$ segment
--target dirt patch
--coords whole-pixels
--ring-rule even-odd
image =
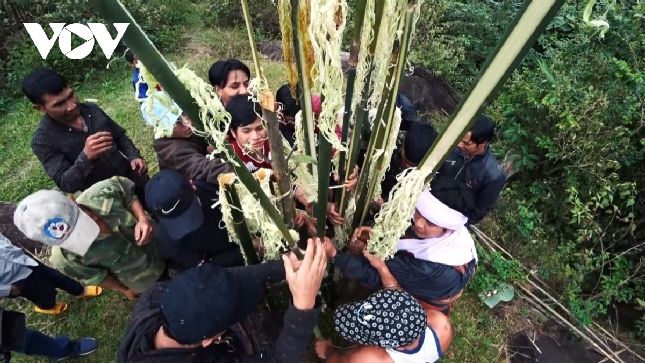
[[[515,334],[510,337],[507,347],[508,360],[512,363],[546,362],[577,363],[593,363],[601,361],[603,357],[596,353],[587,349],[586,346],[567,335],[566,332],[561,331],[554,334],[547,334],[532,330],[526,330]]]

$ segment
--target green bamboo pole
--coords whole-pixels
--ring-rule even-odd
[[[485,105],[490,101],[519,64],[563,4],[565,0],[525,0],[516,17],[507,29],[504,35],[488,58],[478,76],[477,81],[458,105],[451,118],[451,123],[432,149],[424,157],[417,168],[427,170],[432,169],[428,176],[431,177],[449,153],[466,134]]]
[[[246,262],[251,265],[261,263],[258,257],[253,244],[253,240],[249,232],[241,207],[240,200],[236,190],[234,184],[222,185],[225,196],[231,208],[231,213],[233,220],[235,232],[239,239],[246,258]]]
[[[240,0],[241,2],[244,17],[246,26],[247,34],[252,52],[252,56],[255,69],[257,77],[263,81],[267,81],[264,75],[263,70],[260,65],[258,56],[253,37],[252,26],[249,12],[248,8],[248,4],[246,0]]]
[[[427,180],[432,177],[445,158],[468,130],[487,103],[494,97],[496,93],[517,66],[564,3],[564,0],[525,0],[517,15],[482,68],[477,79],[467,94],[462,100],[453,114],[449,126],[419,164],[417,177],[421,177]],[[376,219],[376,223],[372,230],[371,251],[382,257],[390,255],[396,250],[392,247],[396,241],[391,239],[403,234],[408,225],[392,221],[393,216],[410,216],[414,208],[414,203],[405,206],[398,202],[416,200],[422,191],[400,188],[401,181],[395,187],[393,196],[382,208]]]
[[[352,43],[348,62],[347,81],[344,111],[342,126],[341,142],[345,145],[348,137],[350,121],[353,115],[351,107],[352,105],[355,86],[356,74],[356,65],[357,67],[361,41],[362,22],[358,19],[364,19],[367,0],[360,0],[356,2],[356,7],[354,12],[355,16]],[[347,177],[347,157],[349,151],[341,151],[339,157],[339,179],[342,183]],[[343,193],[335,193],[335,204],[340,208]],[[336,208],[340,211],[341,209]]]
[[[113,23],[131,23],[124,35],[123,40],[128,47],[135,53],[156,79],[162,83],[166,92],[172,97],[182,110],[188,114],[198,128],[203,129],[197,104],[188,91],[175,75],[166,61],[127,10],[118,0],[90,0],[91,6],[106,20]],[[295,247],[295,242],[282,218],[271,201],[261,188],[255,179],[235,154],[230,146],[226,145],[227,152],[234,157],[235,161],[232,165],[239,179],[259,201],[261,205],[281,232],[284,238],[291,247]]]
[[[299,20],[300,8],[300,0],[291,0],[293,35],[294,50],[301,94],[300,97],[300,102],[302,113],[302,121],[304,125],[305,145],[304,153],[316,160],[314,124],[314,118],[311,98],[310,85],[306,60],[306,56],[304,46],[302,39],[302,35],[307,33],[307,29],[301,29]],[[311,171],[313,171],[313,166],[310,165]]]
[[[379,134],[374,145],[383,145],[388,142],[391,138],[392,133],[398,133],[399,127],[394,127],[392,122],[396,108],[396,99],[401,80],[406,64],[408,51],[413,29],[414,16],[415,5],[410,5],[407,10],[405,16],[405,22],[402,37],[399,46],[397,57],[396,70],[393,74],[392,81],[386,88],[383,93],[384,96],[388,97],[387,101],[382,103],[386,105],[383,110],[385,114],[384,120],[387,122],[387,127],[379,129]],[[380,179],[372,177],[367,184],[367,192],[360,196],[365,199],[361,202],[357,203],[357,207],[362,209],[362,213],[355,213],[355,226],[362,225],[368,213],[370,201],[377,196],[373,195],[381,181]],[[369,170],[381,170],[387,165],[383,165],[384,161],[384,155],[380,155],[378,159],[374,161],[375,165],[370,164]],[[360,215],[360,218],[356,218]]]
[[[267,89],[265,90],[260,90],[260,94],[262,111],[262,118],[266,126],[271,150],[271,162],[274,176],[277,182],[280,196],[279,203],[281,207],[283,219],[288,226],[293,227],[295,215],[295,207],[293,199],[291,196],[291,180],[287,172],[287,162],[283,150],[283,141],[278,122],[277,115],[275,111],[275,99],[273,93]],[[260,83],[264,85],[269,85],[261,68],[253,36],[253,30],[246,0],[241,0],[242,7],[250,46],[254,64],[256,75],[261,81]]]
[[[362,85],[363,89],[361,101],[357,108],[352,137],[349,150],[349,156],[345,170],[351,172],[357,164],[359,153],[361,149],[364,132],[362,131],[367,128],[368,118],[368,114],[367,105],[369,97],[369,83],[373,70],[373,65],[370,64],[368,72],[366,76],[364,84]],[[374,29],[374,36],[369,48],[369,55],[363,55],[373,57],[378,40],[379,32],[383,16],[384,1],[376,1],[374,10],[375,14]],[[349,201],[349,193],[344,188],[341,193],[341,199],[339,212],[343,217]]]

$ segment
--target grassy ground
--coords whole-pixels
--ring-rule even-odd
[[[27,301],[0,301],[3,306],[25,311],[28,316],[28,325],[49,334],[65,334],[73,337],[92,336],[99,340],[100,347],[97,353],[82,361],[87,362],[113,362],[132,304],[119,295],[108,293],[99,298],[86,301],[77,301],[61,292],[61,298],[70,304],[69,311],[60,317],[50,317],[31,313],[33,308]],[[453,322],[455,333],[452,346],[443,360],[447,362],[494,362],[503,360],[506,337],[522,327],[526,310],[521,303],[504,308],[502,316],[486,308],[473,293],[468,292],[462,298],[451,317]],[[0,200],[15,202],[36,190],[54,187],[29,147],[31,136],[40,116],[25,99],[17,99],[6,115],[0,116],[1,125],[0,142],[3,157],[0,163]],[[143,124],[131,91],[130,70],[122,63],[96,79],[91,79],[76,88],[80,99],[93,99],[115,120],[125,128],[148,162],[152,174],[158,169],[152,148],[152,131]],[[248,49],[244,31],[194,31],[183,43],[184,49],[168,57],[179,66],[186,64],[205,79],[208,67],[215,59],[233,57],[248,58]],[[262,62],[273,89],[285,82],[284,72],[280,63]],[[41,360],[17,356],[15,362],[36,362]]]

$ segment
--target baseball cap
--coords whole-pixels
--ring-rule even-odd
[[[334,312],[334,325],[336,330],[345,340],[363,345],[376,346],[384,348],[396,348],[410,344],[425,331],[427,324],[425,311],[415,298],[405,291],[392,289],[382,289],[369,296],[364,300],[353,303],[342,305]]]
[[[52,246],[57,246],[81,256],[85,255],[87,251],[99,234],[100,228],[77,204],[58,191],[50,190],[41,190],[26,197],[18,204],[14,213],[14,223],[27,238]]]
[[[162,314],[165,320],[164,325],[169,335],[182,344],[194,344],[204,339],[212,337],[224,331],[232,325],[242,320],[255,309],[261,299],[266,279],[254,266],[249,266],[233,268],[225,268],[207,263],[182,272],[169,282],[166,291],[162,294],[161,305]]]
[[[199,200],[194,190],[187,179],[181,174],[173,170],[163,170],[152,177],[145,187],[145,197],[146,203],[149,209],[157,218],[159,222],[159,226],[174,240],[179,240],[188,234],[198,229],[203,223],[204,217]]]

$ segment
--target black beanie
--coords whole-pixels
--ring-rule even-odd
[[[225,107],[231,116],[231,120],[230,129],[233,130],[253,123],[256,119],[262,115],[262,110],[260,104],[251,100],[247,94],[241,94],[243,95],[238,95],[232,98]]]

